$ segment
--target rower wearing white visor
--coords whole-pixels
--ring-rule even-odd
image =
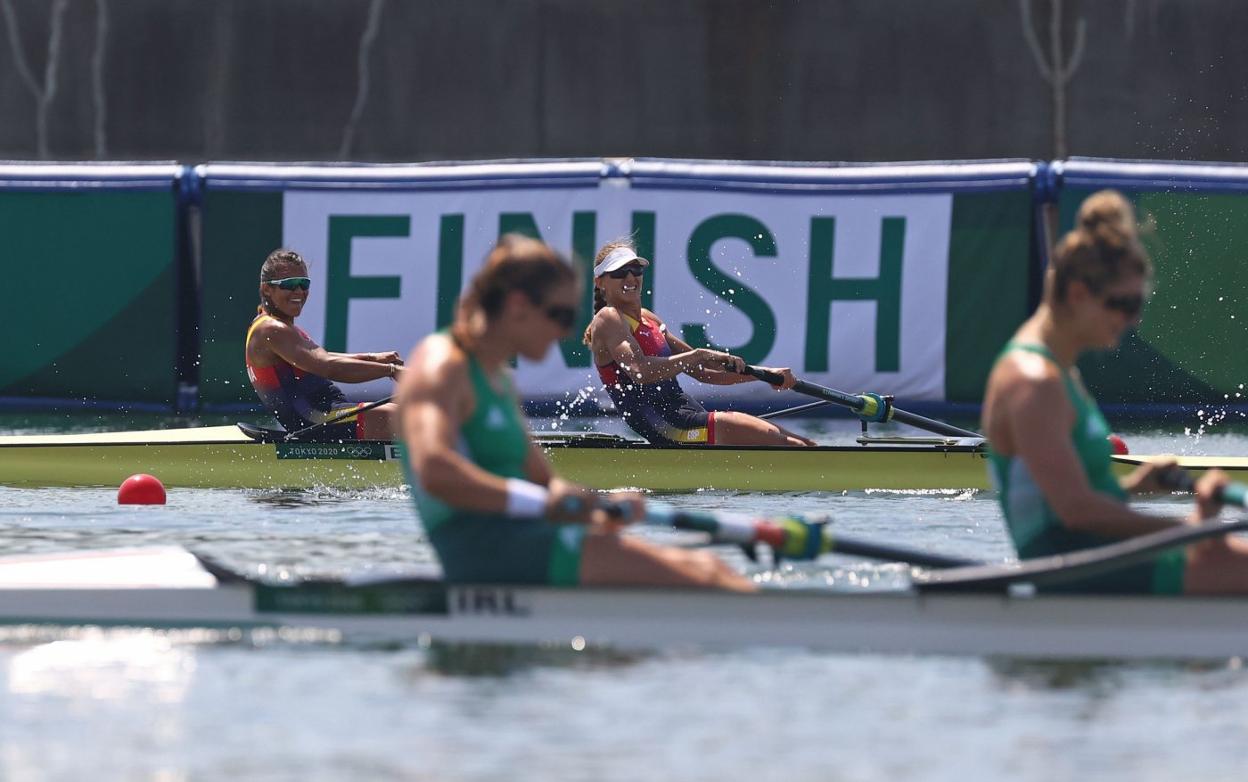
[[[585,333],[584,342],[591,347],[597,371],[616,407],[629,427],[653,444],[679,444],[812,446],[814,442],[758,417],[738,412],[708,411],[682,389],[676,378],[683,373],[708,384],[727,385],[754,381],[753,377],[744,373],[745,362],[741,358],[721,351],[693,348],[669,332],[662,320],[640,304],[643,279],[649,260],[639,257],[631,240],[617,240],[604,245],[596,255],[594,273],[594,317]],[[769,368],[784,379],[776,390],[790,389],[797,382],[789,368]]]

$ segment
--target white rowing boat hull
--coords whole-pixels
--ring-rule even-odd
[[[843,593],[773,590],[751,595],[646,589],[574,590],[496,586],[448,587],[429,579],[349,584],[338,582],[266,585],[214,575],[185,549],[165,548],[0,559],[0,623],[12,625],[248,628],[307,627],[341,633],[348,640],[544,643],[634,648],[787,646],[846,652],[1012,656],[1030,658],[1115,658],[1224,659],[1248,654],[1248,600],[1237,598],[983,595],[979,594]]]

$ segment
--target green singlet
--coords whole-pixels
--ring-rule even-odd
[[[996,487],[1008,528],[1020,558],[1027,559],[1071,552],[1112,543],[1114,539],[1068,529],[1052,510],[1022,459],[1001,455],[989,448],[990,473]],[[1070,437],[1085,475],[1094,490],[1125,502],[1127,495],[1112,470],[1112,447],[1108,441],[1109,427],[1094,401],[1071,371],[1062,369],[1051,352],[1040,344],[1009,342],[1003,349],[998,359],[1015,350],[1035,353],[1059,366],[1068,397],[1077,415]],[[1183,550],[1174,550],[1151,562],[1060,586],[1061,591],[1112,593],[1176,594],[1182,592],[1185,558]]]
[[[519,518],[457,510],[424,491],[405,455],[404,466],[420,518],[441,563],[446,581],[456,583],[543,584],[557,586],[575,586],[578,580],[581,550],[585,527],[579,524],[562,525],[535,518]],[[525,466],[529,445],[526,427],[509,380],[500,379],[501,389],[496,390],[475,357],[466,351],[475,404],[472,414],[460,427],[458,451],[482,469],[501,477],[526,479]]]

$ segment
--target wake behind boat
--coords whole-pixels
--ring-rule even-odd
[[[381,441],[282,442],[285,432],[243,425],[81,434],[0,436],[0,485],[19,487],[60,486],[118,486],[128,475],[149,472],[171,487],[278,489],[399,487],[402,483],[399,445]],[[603,490],[623,486],[662,491],[687,491],[702,488],[750,491],[797,491],[989,489],[982,446],[970,439],[947,437],[862,437],[857,445],[821,446],[803,449],[765,447],[663,446],[603,433],[540,434],[536,438],[562,476]],[[1179,457],[1179,465],[1196,472],[1215,467],[1234,473],[1248,474],[1248,457]],[[1116,468],[1121,475],[1154,456],[1115,456]]]

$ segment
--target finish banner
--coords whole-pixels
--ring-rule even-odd
[[[912,400],[977,401],[992,357],[1027,311],[1031,200],[1026,190],[982,193],[785,194],[623,187],[608,180],[596,186],[443,191],[382,191],[291,189],[278,193],[210,191],[205,203],[204,358],[201,397],[207,403],[252,400],[242,367],[242,341],[255,307],[258,269],[267,252],[280,245],[297,250],[309,260],[314,286],[298,325],[332,352],[407,351],[421,338],[449,322],[462,289],[501,233],[518,232],[541,238],[576,261],[586,278],[580,325],[540,363],[519,362],[517,383],[526,399],[558,400],[593,394],[600,384],[581,334],[591,313],[590,268],[598,246],[612,239],[632,235],[642,255],[653,260],[643,284],[646,303],[689,345],[724,348],[755,364],[791,367],[802,378],[851,392],[871,390]],[[683,379],[699,398],[733,401],[770,400],[763,384],[715,387]],[[389,394],[389,380],[351,389],[358,399]],[[245,216],[250,227],[242,230],[229,219]]]

